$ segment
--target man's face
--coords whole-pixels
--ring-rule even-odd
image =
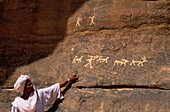
[[[25,85],[24,91],[33,92],[34,90],[33,85],[29,79],[27,79]]]

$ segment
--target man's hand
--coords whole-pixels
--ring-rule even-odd
[[[79,75],[75,74],[73,75],[68,79],[71,81],[77,81],[79,77],[77,76]]]
[[[64,81],[60,82],[60,88],[61,88],[67,84],[71,81],[72,82],[76,82],[78,79],[79,78],[78,75],[75,74],[73,75],[68,79]]]

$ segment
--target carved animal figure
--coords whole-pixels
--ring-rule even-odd
[[[97,63],[99,61],[101,64],[102,62],[105,63],[103,62],[107,63],[109,58],[109,57],[104,58],[103,56],[99,56],[98,61],[97,59]]]
[[[92,19],[91,20],[90,26],[92,25],[96,25],[95,24],[94,20],[95,16],[93,16],[88,18]]]
[[[83,56],[82,55],[79,59],[78,56],[75,56],[73,62],[71,63],[78,63],[82,62],[82,60]]]
[[[117,60],[114,61],[114,65],[116,65],[116,64],[121,66],[123,66],[121,65],[126,66],[126,63],[130,62],[129,61],[125,59],[121,59],[121,61]]]
[[[123,66],[127,66],[126,65],[129,61],[125,59],[121,59],[123,62]]]
[[[143,63],[148,62],[148,59],[147,61],[145,55],[143,58],[142,56],[142,61],[135,61],[134,58],[130,64],[131,65],[132,65],[136,66],[136,63],[138,67],[139,66],[143,66]]]

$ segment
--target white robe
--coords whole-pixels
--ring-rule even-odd
[[[25,100],[20,97],[16,97],[14,101],[13,100],[12,105],[11,112],[32,112],[31,109],[33,110],[35,107],[36,112],[44,112],[44,109],[45,105],[51,102],[53,102],[57,99],[62,99],[64,98],[62,94],[61,93],[60,88],[60,84],[58,83],[55,84],[47,88],[45,88],[34,91],[34,93],[32,93],[28,99],[29,100]]]

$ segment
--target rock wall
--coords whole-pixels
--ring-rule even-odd
[[[41,0],[26,0],[24,1],[2,1],[0,5],[0,23],[2,27],[0,27],[1,45],[0,59],[1,63],[0,68],[1,69],[0,80],[2,86],[9,86],[13,85],[15,81],[20,74],[29,74],[32,78],[33,83],[39,88],[46,87],[52,84],[66,79],[74,73],[78,73],[79,77],[79,81],[73,84],[71,88],[64,94],[65,98],[58,108],[53,110],[57,112],[145,112],[170,112],[170,52],[169,23],[170,15],[169,17],[170,2],[167,0],[157,0],[153,1],[145,0],[64,0],[66,1],[54,0],[49,1]],[[4,112],[10,110],[10,104],[14,99],[17,94],[13,91],[1,90],[0,95],[0,111]],[[45,108],[47,109],[52,106],[49,105]]]

